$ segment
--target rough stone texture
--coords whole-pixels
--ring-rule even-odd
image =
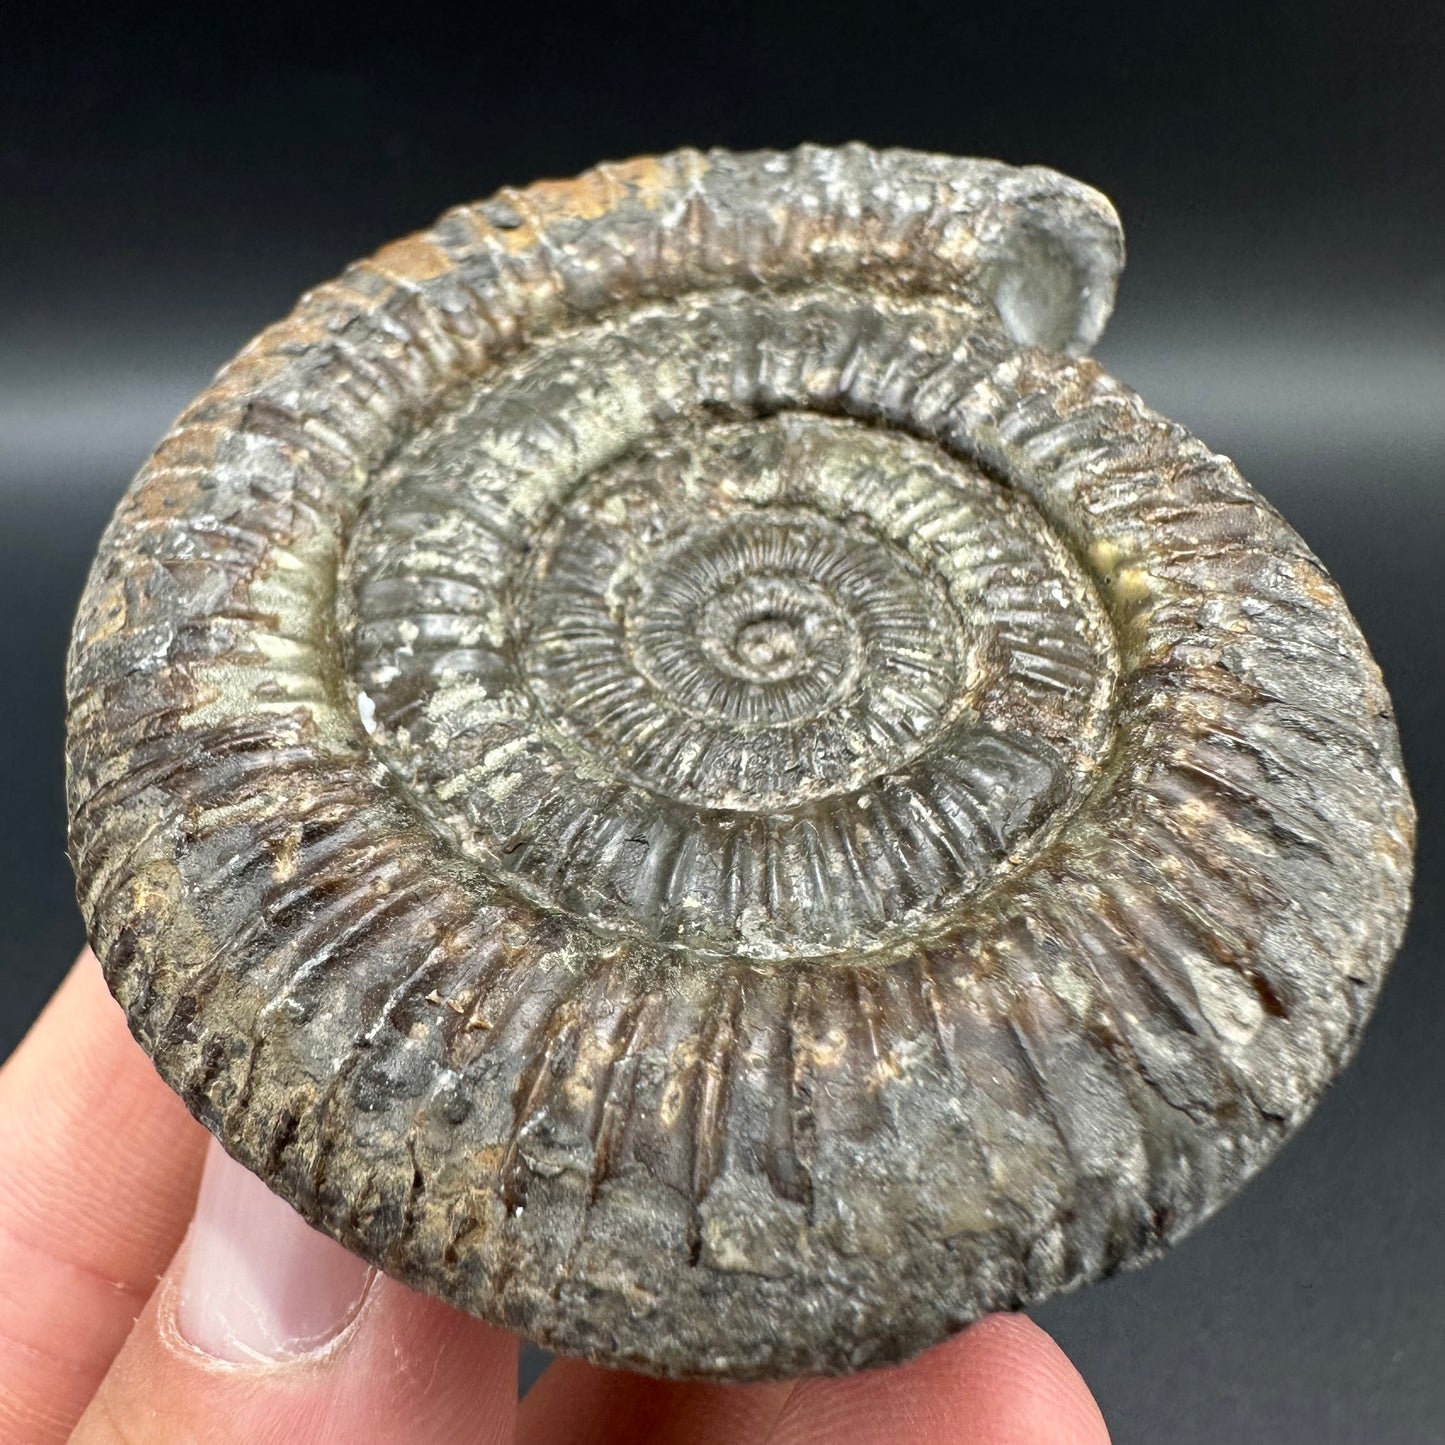
[[[904,1357],[988,1310],[1020,1306],[1154,1256],[1215,1209],[1274,1152],[1349,1058],[1402,932],[1414,825],[1387,693],[1340,595],[1311,552],[1233,468],[1079,355],[1104,326],[1123,250],[1105,199],[1052,171],[857,147],[646,158],[466,205],[319,288],[239,355],[161,441],[107,530],[78,617],[69,665],[71,846],[90,935],[137,1037],[198,1118],[311,1221],[390,1273],[555,1349],[662,1374],[749,1378],[847,1370]]]

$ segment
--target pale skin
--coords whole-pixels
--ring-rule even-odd
[[[517,1340],[372,1272],[313,1231],[221,1152],[152,1071],[86,951],[0,1075],[0,1440],[21,1445],[488,1445],[1073,1445],[1108,1445],[1107,1428],[1083,1380],[1054,1342],[1024,1316],[991,1316],[905,1366],[840,1379],[746,1386],[666,1383],[570,1361],[555,1362],[522,1402],[516,1401]],[[280,1301],[281,1334],[267,1333],[273,1311],[252,1311],[247,1288]]]

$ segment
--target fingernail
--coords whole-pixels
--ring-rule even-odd
[[[181,1333],[195,1347],[220,1360],[236,1363],[293,1361],[316,1351],[334,1339],[356,1313],[372,1275],[368,1265],[307,1225],[295,1211],[211,1141],[180,1275],[175,1321]]]

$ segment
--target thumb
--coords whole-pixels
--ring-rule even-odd
[[[113,1445],[144,1440],[149,1445],[241,1445],[444,1445],[511,1440],[516,1408],[516,1344],[511,1338],[387,1279],[305,1224],[295,1212],[212,1142],[190,1231],[72,1436],[73,1445]]]

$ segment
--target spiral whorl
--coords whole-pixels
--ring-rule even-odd
[[[1405,923],[1413,821],[1387,695],[1340,595],[1303,543],[1231,467],[1078,355],[1104,326],[1123,248],[1104,198],[1050,171],[855,147],[651,157],[465,206],[318,289],[238,357],[159,445],[108,529],[77,623],[69,670],[72,848],[91,935],[136,1033],[195,1113],[306,1217],[388,1271],[556,1348],[666,1374],[765,1378],[901,1358],[987,1310],[1021,1305],[1154,1255],[1224,1201],[1301,1120],[1351,1052]]]

